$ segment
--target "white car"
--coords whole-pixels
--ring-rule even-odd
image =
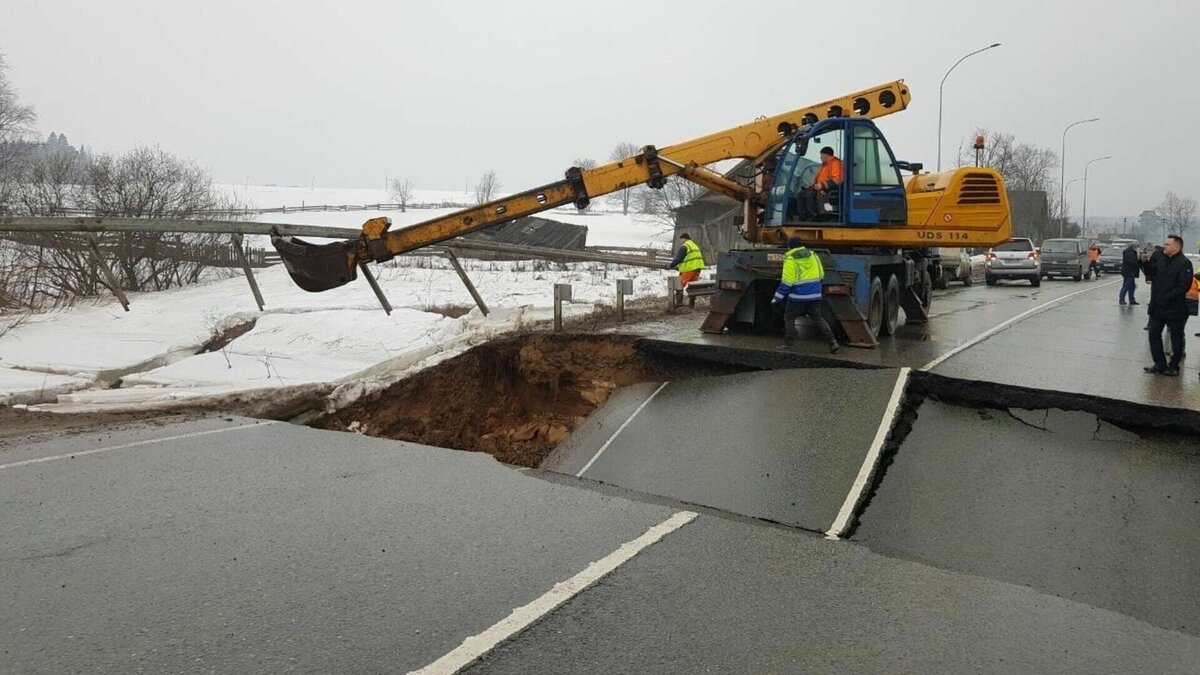
[[[1006,279],[1028,280],[1033,287],[1041,286],[1041,261],[1039,253],[1031,240],[1027,238],[1012,238],[1007,241],[990,249],[986,255],[985,270],[985,284],[993,287],[999,280]]]

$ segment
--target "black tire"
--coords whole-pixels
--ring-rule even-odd
[[[974,285],[974,279],[972,274],[968,273],[966,277],[963,280],[963,285],[966,287],[970,287]]]
[[[895,275],[888,275],[883,293],[884,307],[883,319],[880,331],[883,336],[893,336],[899,324],[900,302],[899,304],[900,292],[899,282]]]
[[[916,289],[918,297],[925,308],[927,313],[931,306],[932,298],[932,285],[933,281],[930,273],[927,268],[921,271],[921,278],[919,287]]]
[[[949,286],[949,278],[944,268],[939,275],[934,281],[934,288],[941,290],[946,290]]]
[[[996,278],[991,275],[985,275],[985,286],[995,286],[997,282]]]
[[[1035,276],[1030,278],[1031,286],[1036,287],[1040,287],[1041,283],[1041,276]]]
[[[1083,278],[1090,281],[1092,278],[1092,272],[1090,268],[1083,276]],[[1099,272],[1096,273],[1096,277],[1098,280],[1099,276]]]
[[[1080,282],[1083,278],[1083,269],[1079,267],[1077,273],[1072,277],[1075,282]]]
[[[866,313],[867,325],[871,335],[878,339],[883,322],[884,308],[884,302],[882,284],[881,280],[877,277],[873,277],[871,281],[868,297],[868,305]]]

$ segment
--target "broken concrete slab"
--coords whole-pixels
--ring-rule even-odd
[[[823,532],[829,529],[845,502],[876,435],[901,371],[893,370],[804,369],[746,373],[673,382],[655,392],[646,385],[621,391],[544,464],[543,468],[607,483],[633,490]]]
[[[1164,434],[1143,437],[1064,411],[1024,411],[1021,415],[952,406],[930,400],[920,405],[913,428],[889,463],[852,536],[879,553],[1020,584],[1141,619],[1160,627],[1200,636],[1200,575],[1195,564],[1200,554],[1200,444],[1191,436]]]

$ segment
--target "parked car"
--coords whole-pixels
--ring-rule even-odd
[[[1100,269],[1104,272],[1114,273],[1119,275],[1122,271],[1123,253],[1126,248],[1134,242],[1121,243],[1113,242],[1108,245],[1101,253],[1099,259]]]
[[[1012,238],[1007,241],[990,249],[986,255],[985,268],[985,283],[989,286],[994,286],[1000,279],[1026,279],[1035,287],[1040,286],[1042,276],[1040,255],[1029,238]]]
[[[942,247],[937,250],[941,262],[942,272],[935,281],[935,288],[946,289],[950,281],[961,281],[966,287],[974,284],[972,258],[967,248],[950,248]]]
[[[1059,276],[1071,277],[1076,281],[1091,279],[1090,260],[1088,252],[1088,240],[1073,238],[1046,239],[1040,247],[1041,269],[1042,276],[1048,278]]]

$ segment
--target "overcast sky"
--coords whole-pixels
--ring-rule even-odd
[[[1111,153],[1115,159],[1094,164],[1089,175],[1088,215],[1133,215],[1160,202],[1167,189],[1200,198],[1200,145],[1192,117],[1200,107],[1200,4],[1194,0],[1082,1],[769,2],[698,0],[671,2],[458,1],[452,2],[266,0],[5,0],[0,21],[0,45],[23,101],[36,105],[40,130],[65,132],[73,143],[116,152],[146,142],[195,159],[221,181],[382,188],[386,176],[410,176],[422,188],[458,189],[487,169],[496,169],[507,191],[555,181],[575,157],[606,158],[616,142],[664,145],[903,77],[914,94],[911,109],[878,121],[899,157],[936,165],[939,80],[959,56],[997,41],[1004,45],[965,61],[946,81],[943,163],[949,163],[960,141],[977,126],[1014,133],[1020,139],[1060,150],[1063,128],[1074,120],[1100,116],[1103,121],[1074,128],[1068,136],[1066,178],[1081,177],[1086,160]],[[1068,194],[1074,214],[1080,211],[1082,182]]]

